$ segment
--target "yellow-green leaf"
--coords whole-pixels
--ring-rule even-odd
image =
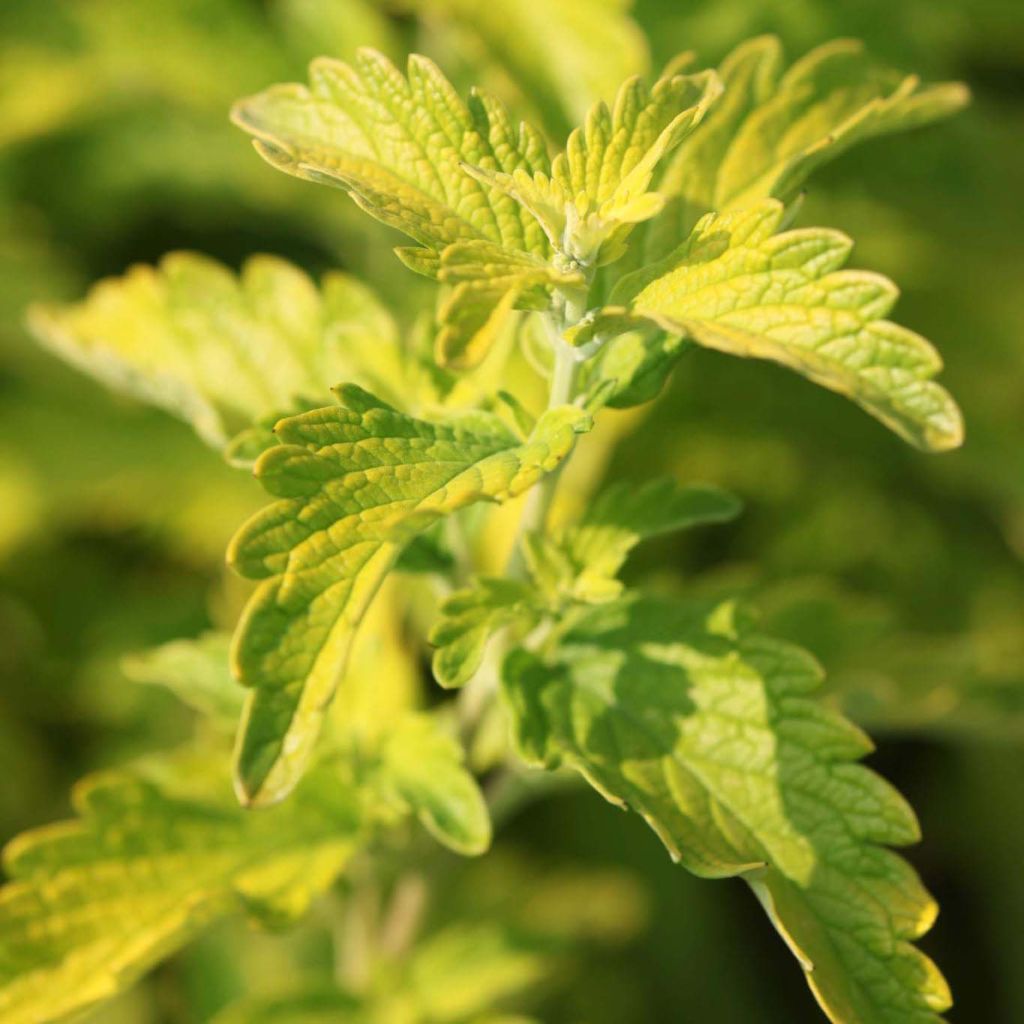
[[[859,41],[845,39],[829,42],[811,51],[782,73],[782,53],[778,38],[765,36],[743,43],[724,60],[718,71],[726,88],[722,99],[709,114],[701,129],[678,148],[657,187],[675,200],[644,241],[648,258],[663,254],[685,236],[698,217],[709,211],[726,213],[770,196],[788,203],[815,169],[863,140],[925,124],[961,109],[969,98],[965,86],[955,82],[923,87],[918,79],[879,68],[868,57]]]
[[[481,664],[488,639],[497,629],[516,624],[532,624],[536,619],[538,611],[536,590],[530,584],[513,579],[484,577],[478,579],[469,587],[456,592],[446,599],[440,610],[440,618],[431,631],[429,641],[435,648],[432,663],[434,677],[441,686],[449,689],[460,687],[470,680]]]
[[[452,243],[441,253],[437,279],[452,286],[452,291],[442,305],[438,315],[440,327],[435,344],[435,355],[440,365],[463,369],[476,365],[486,356],[505,321],[514,308],[546,310],[550,303],[550,290],[556,287],[580,288],[585,282],[580,271],[562,270],[531,254],[509,250],[485,241]]]
[[[310,398],[322,401],[331,385],[342,377],[376,383],[375,360],[392,352],[396,344],[394,322],[369,290],[345,274],[328,275],[321,290],[300,270],[280,259],[263,255],[249,259],[238,276],[214,260],[186,252],[166,256],[157,267],[138,265],[121,277],[100,281],[82,303],[63,308],[34,307],[28,321],[37,338],[62,358],[115,389],[165,409],[189,422],[205,442],[224,450],[233,436],[268,418],[273,420]]]
[[[525,442],[495,417],[476,413],[444,423],[430,423],[408,417],[354,386],[339,390],[343,406],[325,408],[282,421],[276,430],[281,444],[267,451],[256,464],[256,475],[267,490],[282,499],[257,514],[235,535],[228,560],[242,575],[263,581],[247,605],[235,636],[234,667],[240,681],[251,688],[239,740],[237,772],[239,792],[246,802],[266,804],[284,796],[299,777],[315,742],[323,716],[342,675],[355,628],[402,546],[433,521],[477,500],[503,501],[526,490],[570,453],[576,434],[589,428],[589,416],[570,405],[547,412]]]
[[[648,55],[645,37],[629,14],[630,0],[504,0],[500,5],[483,0],[412,0],[430,17],[428,24],[442,35],[446,45],[464,53],[484,82],[517,94],[515,109],[539,108],[552,135],[560,135],[582,118],[595,101],[611,98],[623,79],[647,71]]]
[[[112,997],[220,916],[255,909],[276,919],[293,917],[334,880],[362,837],[361,812],[350,787],[339,784],[338,765],[328,762],[311,774],[289,803],[268,811],[247,812],[232,797],[226,763],[218,759],[170,758],[137,769],[96,776],[81,783],[72,796],[78,820],[37,829],[14,840],[5,850],[5,867],[12,880],[0,891],[0,1016],[6,1024],[44,1024]]]
[[[244,692],[230,674],[230,636],[223,633],[209,632],[194,640],[179,639],[126,658],[122,664],[122,671],[133,681],[165,687],[217,725],[234,727],[241,712]]]
[[[721,84],[713,70],[690,75],[670,75],[649,88],[637,77],[621,85],[612,111],[602,101],[592,108],[584,125],[570,134],[565,151],[554,159],[550,172],[522,169],[506,172],[484,168],[472,170],[481,181],[503,189],[529,210],[543,227],[553,247],[574,262],[584,265],[608,264],[621,256],[633,225],[657,215],[664,205],[661,196],[647,190],[659,162],[696,128],[721,92]]]
[[[298,84],[278,85],[235,105],[233,121],[255,137],[257,150],[275,167],[300,177],[345,188],[362,209],[413,238],[433,254],[453,242],[481,238],[509,248],[544,254],[547,250],[546,240],[533,218],[512,199],[468,176],[461,165],[470,163],[506,173],[521,168],[531,173],[548,168],[548,156],[542,137],[525,123],[516,128],[503,107],[496,100],[475,91],[465,104],[438,68],[424,56],[412,55],[404,76],[380,52],[361,48],[351,65],[322,57],[311,64],[309,88]],[[429,257],[416,264],[419,270],[430,272]]]
[[[443,844],[464,855],[478,855],[486,851],[491,842],[491,823],[486,803],[474,778],[464,766],[463,750],[456,738],[445,730],[443,721],[436,716],[411,714],[398,722],[381,737],[382,749],[378,785],[384,785],[409,807],[428,831]]]
[[[573,592],[582,599],[598,600],[617,595],[620,586],[613,583],[631,550],[644,539],[703,524],[726,522],[740,513],[741,505],[735,497],[715,487],[700,484],[683,486],[670,478],[659,478],[640,485],[627,481],[619,481],[604,490],[589,507],[580,523],[568,529],[561,542],[575,573]]]
[[[899,294],[888,279],[870,272],[840,269],[847,260],[853,243],[841,232],[813,227],[776,234],[785,210],[778,200],[763,200],[756,206],[724,215],[706,215],[683,245],[659,263],[622,279],[605,308],[572,335],[577,345],[645,322],[709,348],[735,355],[772,360],[852,399],[901,437],[922,449],[937,451],[957,447],[964,437],[960,412],[946,390],[932,380],[942,367],[940,356],[925,338],[886,319]]]

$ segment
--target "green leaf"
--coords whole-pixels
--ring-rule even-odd
[[[381,766],[377,783],[386,787],[414,813],[423,825],[436,839],[456,852],[466,855],[479,855],[488,849],[491,839],[491,822],[486,804],[474,777],[464,768],[462,747],[455,737],[447,732],[438,716],[410,714],[393,726],[382,739]]]
[[[267,490],[281,499],[245,523],[230,545],[229,561],[242,576],[263,580],[245,608],[234,642],[234,669],[242,684],[254,688],[248,699],[239,742],[237,777],[241,797],[249,803],[267,803],[284,797],[301,774],[345,665],[353,634],[373,596],[404,544],[434,521],[478,500],[502,501],[523,492],[570,453],[577,433],[589,429],[589,416],[569,405],[546,413],[529,439],[521,442],[497,417],[477,413],[444,423],[429,423],[408,417],[354,386],[339,389],[342,407],[329,407],[282,421],[276,430],[281,444],[265,453],[256,464],[256,475]]]
[[[674,75],[661,79],[650,89],[637,77],[621,85],[612,112],[602,101],[590,111],[584,126],[571,132],[565,152],[555,158],[549,173],[517,169],[511,172],[471,169],[479,180],[505,190],[534,215],[544,229],[553,248],[580,265],[606,264],[619,258],[625,250],[625,241],[634,225],[658,214],[665,204],[661,196],[647,190],[659,162],[697,127],[722,90],[716,73],[708,71],[692,75]]]
[[[814,170],[856,144],[873,137],[922,125],[957,111],[966,104],[969,95],[963,84],[949,83],[923,88],[916,76],[904,76],[875,67],[857,40],[835,40],[811,51],[781,74],[782,50],[776,37],[761,37],[742,44],[718,68],[725,87],[724,97],[711,111],[700,130],[678,148],[657,187],[676,200],[645,241],[647,259],[662,255],[688,233],[698,217],[709,211],[728,213],[768,197],[790,202]]]
[[[578,574],[574,589],[579,595],[617,595],[619,588],[607,584],[615,579],[631,550],[644,539],[703,524],[727,522],[738,515],[742,507],[738,499],[720,489],[706,485],[681,485],[672,478],[659,478],[640,485],[624,480],[611,485],[591,504],[580,523],[567,531],[562,543]]]
[[[209,632],[194,640],[176,640],[124,659],[122,669],[127,677],[136,682],[166,687],[187,704],[220,726],[235,727],[242,709],[244,692],[230,674],[230,637],[224,633]]]
[[[209,445],[224,449],[234,435],[293,410],[306,399],[322,400],[331,384],[344,376],[372,382],[376,374],[362,371],[375,365],[376,355],[395,346],[395,326],[370,291],[343,273],[328,275],[320,291],[304,273],[282,260],[266,256],[251,257],[238,277],[212,259],[189,253],[166,256],[157,268],[139,264],[122,277],[99,282],[82,303],[64,308],[34,307],[28,319],[36,338],[62,358],[116,390],[164,408],[188,422]],[[235,442],[235,455],[246,451],[243,442]]]
[[[231,114],[235,123],[255,137],[257,151],[274,166],[298,177],[343,187],[363,210],[415,239],[427,252],[402,255],[420,271],[430,273],[437,255],[451,242],[484,239],[505,247],[545,255],[548,246],[537,223],[512,199],[468,176],[461,166],[467,162],[505,173],[521,168],[531,173],[549,168],[546,147],[540,135],[525,123],[515,128],[504,108],[494,99],[474,91],[466,105],[437,67],[423,56],[410,56],[406,78],[380,52],[360,48],[352,64],[320,58],[310,66],[310,85],[279,85],[238,103]]]
[[[940,451],[960,445],[964,432],[959,410],[947,392],[931,380],[941,368],[941,359],[926,338],[882,318],[892,309],[899,292],[885,277],[865,271],[841,270],[853,245],[841,232],[813,227],[776,234],[785,212],[778,200],[765,200],[753,207],[725,215],[708,214],[679,248],[660,263],[622,279],[612,295],[611,304],[573,333],[577,345],[624,330],[643,322],[725,353],[774,361],[848,397],[910,443],[926,450]]]
[[[429,642],[436,647],[432,661],[433,674],[438,683],[444,688],[457,688],[468,682],[480,667],[489,638],[498,629],[512,625],[528,625],[537,619],[537,592],[530,584],[512,579],[483,577],[475,581],[471,587],[455,592],[440,607],[441,616],[429,635]]]
[[[651,401],[658,396],[682,355],[694,346],[676,334],[668,334],[655,325],[641,321],[636,323],[622,323],[619,330],[602,345],[594,357],[582,365],[581,378],[590,389],[607,388],[606,404],[614,408],[628,408]]]
[[[602,606],[576,625],[549,661],[524,651],[513,652],[506,665],[504,687],[521,753],[531,763],[574,768],[611,801],[641,813],[677,860],[701,877],[739,876],[749,883],[803,967],[812,990],[831,1020],[848,1024],[936,1024],[950,1002],[948,989],[935,965],[910,944],[932,925],[937,908],[908,864],[885,847],[917,841],[918,827],[911,809],[885,781],[855,761],[872,748],[860,730],[813,699],[822,677],[816,662],[802,650],[763,636],[737,631],[731,606],[701,607],[668,601],[639,599]]]
[[[254,909],[276,920],[294,918],[335,879],[362,838],[361,814],[350,787],[339,784],[339,765],[327,762],[310,775],[291,801],[270,811],[246,812],[233,799],[223,761],[177,758],[151,763],[147,768],[95,776],[81,783],[72,794],[78,820],[45,827],[19,837],[5,848],[5,866],[12,880],[0,892],[0,1015],[6,1024],[40,1024],[92,1006],[126,988],[149,968],[224,914]]]

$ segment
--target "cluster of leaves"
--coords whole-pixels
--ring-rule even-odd
[[[12,932],[0,997],[11,1019],[51,1019],[112,993],[216,915],[236,905],[271,919],[290,919],[411,813],[456,852],[481,853],[491,837],[487,808],[442,714],[399,714],[368,728],[349,705],[356,631],[409,545],[429,543],[441,521],[464,542],[480,506],[528,495],[514,558],[506,576],[476,574],[458,544],[425,567],[451,592],[430,635],[436,680],[496,707],[486,648],[499,633],[501,706],[521,761],[547,769],[572,768],[611,801],[641,813],[675,857],[700,876],[745,878],[800,961],[826,1014],[843,1022],[936,1021],[950,999],[939,971],[910,944],[931,925],[936,908],[909,866],[888,849],[918,837],[913,814],[894,790],[856,762],[870,747],[861,732],[814,700],[821,673],[806,652],[756,633],[731,601],[707,605],[627,591],[619,576],[631,548],[647,537],[736,515],[736,499],[709,486],[613,484],[578,518],[558,525],[548,510],[563,465],[608,406],[629,407],[654,398],[686,349],[696,346],[773,361],[848,397],[912,444],[935,452],[959,445],[963,431],[955,403],[934,380],[941,361],[926,339],[888,320],[897,290],[880,275],[844,269],[852,243],[834,230],[790,227],[807,174],[855,142],[945,115],[963,104],[964,90],[876,73],[853,43],[824,46],[781,73],[778,44],[767,38],[742,46],[715,70],[690,72],[677,60],[652,85],[630,78],[610,106],[598,102],[553,159],[544,136],[482,90],[464,100],[430,60],[411,57],[405,75],[376,50],[312,64],[309,85],[279,85],[236,105],[234,117],[270,163],[294,176],[343,188],[361,209],[413,239],[398,258],[442,287],[435,320],[403,332],[363,284],[335,275],[318,287],[289,264],[259,257],[237,276],[203,258],[183,254],[100,285],[79,307],[35,310],[32,327],[51,349],[112,386],[176,412],[277,499],[237,532],[227,558],[241,576],[258,580],[231,641],[231,669],[248,691],[235,751],[235,787],[247,811],[230,802],[216,759],[168,758],[85,787],[78,822],[15,843],[3,910]],[[134,666],[136,675],[173,678],[186,696],[216,721],[239,710],[213,665],[226,666],[225,641],[216,638]],[[548,409],[535,416],[517,396],[485,387],[487,370],[516,357],[508,340],[521,341],[549,385]],[[339,992],[304,997],[308,1010],[362,1018],[358,998]],[[109,929],[113,906],[128,907],[148,924],[125,935]],[[483,1005],[464,1012],[425,1012],[425,1020],[470,1020]]]

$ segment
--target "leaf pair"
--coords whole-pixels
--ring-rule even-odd
[[[573,605],[605,602],[621,595],[622,583],[616,578],[630,551],[641,541],[676,530],[732,519],[739,511],[739,502],[729,494],[707,485],[683,486],[666,477],[637,487],[625,481],[611,486],[594,501],[581,521],[553,537],[532,533],[524,541],[528,581],[483,577],[450,597],[441,608],[441,616],[428,638],[435,647],[432,667],[435,678],[443,688],[462,687],[480,668],[489,639],[498,630],[509,627],[523,635],[545,620],[558,623]]]
[[[621,87],[613,113],[602,103],[594,107],[584,127],[570,135],[567,151],[551,164],[541,135],[525,123],[514,129],[507,111],[493,98],[474,90],[465,104],[435,65],[417,54],[409,58],[407,78],[376,51],[361,50],[352,65],[326,59],[312,63],[309,86],[279,85],[236,105],[234,121],[255,136],[257,149],[271,164],[297,176],[344,187],[365,211],[413,238],[420,247],[397,250],[409,267],[455,286],[440,312],[439,359],[454,366],[473,365],[488,348],[496,330],[513,308],[547,308],[543,298],[554,289],[584,286],[576,265],[617,259],[632,225],[657,213],[662,203],[647,190],[657,163],[697,125],[720,89],[714,72],[664,78],[650,90],[637,78]]]
[[[659,162],[696,128],[722,91],[716,73],[708,71],[693,75],[673,75],[660,79],[651,90],[637,77],[620,87],[612,112],[600,102],[589,113],[584,126],[571,132],[565,151],[554,159],[550,173],[517,170],[509,174],[472,169],[473,175],[507,192],[533,214],[544,229],[553,249],[577,264],[590,267],[614,262],[623,255],[627,238],[634,225],[657,215],[665,205],[663,197],[648,189]]]
[[[247,813],[233,800],[222,760],[180,757],[153,762],[145,770],[120,772],[91,778],[76,788],[73,801],[79,820],[43,828],[14,840],[5,850],[5,867],[13,880],[0,891],[0,1016],[10,1024],[36,1024],[78,1011],[110,997],[220,916],[248,908],[275,919],[295,917],[336,878],[367,832],[357,793],[339,784],[337,764],[326,762],[309,775],[292,801],[267,813]]]
[[[230,789],[222,734],[212,733],[193,749],[150,759],[131,768],[89,778],[76,788],[73,799],[77,820],[36,830],[19,837],[5,849],[5,867],[12,880],[0,892],[0,1016],[13,1024],[37,1024],[76,1012],[111,997],[221,916],[247,911],[275,925],[293,920],[342,873],[351,857],[384,830],[414,815],[441,842],[461,854],[480,854],[490,845],[490,821],[482,793],[463,764],[463,750],[440,717],[403,711],[392,715],[378,735],[358,727],[335,731],[331,743],[286,803],[254,812],[240,808]],[[136,680],[165,685],[220,727],[227,723],[239,691],[228,670],[226,637],[211,633],[199,641],[177,641],[131,659],[127,667]]]

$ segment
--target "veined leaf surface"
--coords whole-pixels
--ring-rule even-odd
[[[908,864],[885,847],[915,842],[919,830],[911,809],[885,781],[855,761],[872,748],[860,730],[813,699],[822,674],[813,659],[796,647],[737,629],[730,605],[711,608],[643,598],[604,605],[579,622],[547,661],[525,651],[514,651],[506,664],[504,687],[520,752],[533,764],[573,766],[611,801],[639,812],[656,831],[674,857],[698,875],[715,878],[738,875],[748,882],[807,973],[809,984],[831,1020],[847,1024],[935,1024],[950,1002],[948,989],[936,967],[910,943],[930,928],[937,908]]]
[[[527,125],[514,126],[504,108],[496,100],[475,91],[465,104],[438,68],[419,54],[410,57],[405,77],[379,52],[362,48],[351,65],[324,57],[311,64],[309,88],[296,84],[278,85],[238,103],[232,113],[236,123],[255,137],[257,149],[271,164],[296,176],[345,188],[365,211],[413,238],[426,250],[405,261],[428,274],[439,251],[452,242],[483,239],[506,247],[546,255],[545,236],[531,216],[511,198],[464,173],[465,162],[505,173],[522,168],[531,173],[549,168],[543,137]]]
[[[110,998],[221,915],[253,908],[276,918],[297,916],[338,875],[363,835],[362,815],[352,788],[340,785],[337,766],[327,762],[308,777],[291,802],[268,811],[246,812],[232,797],[223,760],[177,758],[150,764],[146,770],[116,772],[87,779],[74,793],[77,821],[45,827],[21,836],[5,849],[5,867],[12,880],[0,892],[0,1015],[6,1024],[38,1024],[65,1016]]]
[[[560,463],[573,447],[576,433],[589,428],[589,416],[574,406],[548,411],[524,443],[496,417],[475,413],[447,423],[429,423],[406,416],[358,388],[346,385],[338,393],[345,406],[324,408],[282,421],[276,430],[281,444],[267,451],[257,463],[256,474],[266,489],[282,499],[254,516],[233,539],[228,560],[242,575],[263,581],[247,605],[234,640],[234,668],[242,684],[252,687],[239,739],[237,777],[241,798],[252,803],[271,802],[284,796],[301,774],[345,665],[355,628],[402,546],[428,524],[468,504],[483,500],[501,501],[521,493]]]
[[[573,333],[577,345],[600,335],[613,335],[643,322],[728,354],[772,360],[848,397],[910,443],[928,451],[954,448],[962,442],[963,428],[959,410],[946,390],[932,380],[942,367],[938,353],[925,338],[884,318],[897,300],[897,288],[887,279],[874,273],[840,269],[848,258],[853,243],[841,232],[817,228],[792,230],[775,235],[785,213],[781,203],[770,199],[730,214],[705,216],[682,246],[656,265],[623,278],[611,296],[611,303]]]
[[[550,173],[519,168],[510,172],[472,169],[479,180],[503,189],[529,210],[543,227],[554,249],[583,265],[610,263],[623,254],[627,236],[635,224],[655,216],[664,207],[663,197],[647,189],[660,161],[697,127],[722,90],[716,73],[708,71],[690,75],[669,75],[648,88],[639,77],[631,79],[620,87],[613,109],[601,101],[592,108],[584,125],[570,133],[565,152],[554,158]]]

